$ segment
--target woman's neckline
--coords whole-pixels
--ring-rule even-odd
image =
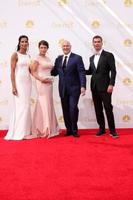
[[[19,54],[23,55],[27,55],[27,53],[22,53],[18,51]]]
[[[43,58],[47,58],[47,56],[45,54],[44,56],[39,54],[38,53],[39,57]]]

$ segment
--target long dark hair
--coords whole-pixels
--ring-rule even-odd
[[[29,39],[28,38],[29,37],[25,35],[21,35],[18,40],[17,51],[21,50],[20,49],[20,43],[22,38],[26,38],[28,41]]]

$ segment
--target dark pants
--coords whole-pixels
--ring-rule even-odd
[[[77,124],[78,120],[78,116],[79,112],[78,106],[79,96],[73,96],[66,93],[65,94],[63,98],[61,98],[61,102],[62,106],[63,114],[65,125],[67,129],[67,132],[72,133],[77,133],[78,128]]]
[[[103,111],[103,107],[104,107],[107,118],[107,120],[110,131],[115,131],[115,124],[114,120],[113,107],[111,101],[111,96],[113,96],[109,93],[105,92],[102,93],[98,92],[92,92],[92,94],[95,110],[97,122],[98,122],[100,130],[101,129],[105,129],[105,120]]]

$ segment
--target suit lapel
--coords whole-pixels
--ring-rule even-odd
[[[71,66],[71,64],[73,57],[73,53],[71,53],[68,59],[66,69],[66,74],[67,72],[68,71],[70,66]],[[62,66],[63,60],[63,55],[61,55],[59,59],[59,67],[64,74]]]
[[[67,65],[67,69],[68,71],[71,61],[71,60],[73,56],[73,54],[71,53],[68,60]]]
[[[92,67],[94,71],[96,71],[96,67],[94,63],[94,54],[92,57]]]
[[[63,55],[61,56],[60,56],[59,60],[60,58],[59,63],[59,67],[63,73],[62,63],[63,61]]]
[[[101,64],[104,54],[104,49],[101,53],[97,66],[97,70]]]

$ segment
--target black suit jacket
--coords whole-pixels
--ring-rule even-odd
[[[103,50],[100,56],[98,63],[97,68],[95,67],[94,60],[94,55],[90,57],[90,65],[88,70],[86,70],[86,74],[88,75],[92,75],[91,80],[91,90],[93,91],[97,90],[99,92],[106,92],[109,85],[115,85],[116,71],[115,60],[113,54],[109,52]]]
[[[76,96],[80,95],[80,91],[81,87],[85,87],[86,89],[86,75],[83,61],[81,56],[77,55],[78,54],[71,53],[69,59],[67,63],[67,67],[65,73],[63,72],[62,63],[63,55],[62,55],[57,58],[56,58],[54,67],[52,71],[51,70],[51,74],[55,76],[58,75],[59,75],[59,91],[60,97],[64,97],[65,92],[67,89],[67,93],[70,95]]]

